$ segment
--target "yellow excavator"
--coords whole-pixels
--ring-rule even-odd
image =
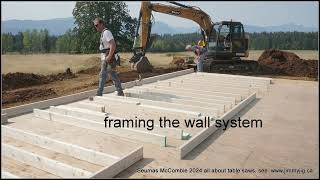
[[[149,1],[142,1],[137,25],[135,33],[135,37],[133,47],[134,56],[130,59],[131,67],[141,73],[152,71],[152,66],[151,64],[145,55],[146,51],[150,46],[153,38],[150,36],[151,32],[153,16],[152,11],[184,18],[194,21],[200,26],[201,30],[202,40],[206,49],[207,47],[207,54],[204,63],[204,71],[209,72],[214,70],[229,69],[235,70],[236,69],[249,69],[255,65],[254,62],[241,60],[240,57],[249,57],[248,46],[249,38],[245,33],[243,25],[241,22],[229,21],[225,21],[213,23],[209,15],[199,8],[194,6],[189,6],[176,2],[168,2],[174,5],[161,4],[159,3],[152,3]]]

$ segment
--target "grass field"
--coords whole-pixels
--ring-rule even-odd
[[[2,55],[1,61],[2,65],[2,75],[11,72],[20,72],[42,74],[46,75],[65,71],[65,69],[69,67],[74,72],[84,69],[89,68],[99,63],[99,54],[74,55],[64,54],[36,54],[32,55]],[[176,55],[181,56],[189,55],[187,56],[193,56],[193,52],[179,52],[177,53],[147,53],[147,56],[151,63],[156,67],[168,67],[170,62],[172,61],[172,56]],[[293,52],[299,56],[304,59],[315,59],[319,60],[318,51],[293,50]],[[125,60],[122,64],[124,66],[129,66],[128,62],[133,53],[120,53],[121,58]],[[263,51],[256,51],[250,51],[250,55],[247,59],[257,60]]]

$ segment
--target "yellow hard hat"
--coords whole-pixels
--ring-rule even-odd
[[[205,42],[203,40],[199,40],[198,43],[199,46],[204,47],[205,46]]]

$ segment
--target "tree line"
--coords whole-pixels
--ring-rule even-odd
[[[104,19],[107,27],[112,33],[116,41],[118,52],[131,51],[133,43],[135,30],[137,23],[137,19],[130,16],[126,3],[121,1],[113,1],[87,2],[77,1],[72,13],[75,19],[75,28],[69,30],[64,34],[60,36],[50,35],[47,29],[35,30],[30,30],[14,35],[10,33],[2,34],[2,53],[12,52],[25,53],[98,53],[100,33],[97,33],[92,21],[97,17]],[[268,33],[265,32],[261,33],[247,33],[250,37],[249,48],[255,50],[262,50],[272,48],[284,49],[318,50],[318,32],[280,32]],[[148,51],[153,52],[175,52],[184,51],[186,44],[195,44],[203,37],[198,33],[191,33],[187,34],[178,34],[172,35],[168,34],[152,36],[152,42]]]
[[[294,50],[318,50],[318,32],[263,32],[261,33],[247,33],[249,36],[249,49],[254,50],[263,50],[273,48],[279,49]],[[190,44],[195,45],[202,37],[200,33],[190,33],[188,34],[179,34],[171,35],[167,34],[159,36],[153,41],[149,50],[149,51],[154,52],[179,52],[184,51],[185,45]]]
[[[98,53],[99,39],[93,39],[85,43],[91,43],[92,45],[88,46],[87,44],[80,42],[75,30],[68,30],[64,35],[58,36],[54,36],[49,34],[48,30],[44,29],[45,30],[30,30],[23,32],[19,32],[18,34],[14,35],[10,33],[2,34],[2,53],[4,54],[8,52],[31,53]],[[261,33],[248,33],[249,37],[249,46],[251,50],[261,50],[273,48],[281,49],[300,50],[318,50],[318,32],[273,32],[269,33],[263,32]],[[184,51],[185,46],[188,44],[196,44],[201,39],[201,35],[198,33],[190,33],[186,34],[181,34],[169,35],[171,34],[158,35],[155,37],[148,50],[150,52],[179,52]],[[119,52],[120,51],[126,52],[131,51],[133,41],[119,40],[117,43],[125,41],[125,46],[120,46]],[[115,37],[116,41],[117,37]]]

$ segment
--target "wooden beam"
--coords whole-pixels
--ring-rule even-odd
[[[190,76],[186,76],[174,78],[175,81],[179,82],[193,82],[206,83],[210,82],[210,84],[222,83],[223,84],[228,85],[226,84],[235,85],[239,85],[241,86],[248,85],[260,87],[266,87],[271,83],[269,83],[265,81],[260,81],[249,79],[244,79],[233,77],[235,78],[216,77],[199,76],[195,76],[189,75]],[[164,81],[166,81],[165,79]]]
[[[240,100],[244,99],[244,96],[239,93],[235,92],[227,92],[212,90],[203,89],[191,88],[187,88],[179,86],[173,87],[175,86],[171,86],[169,87],[165,85],[161,85],[161,83],[159,83],[156,85],[152,84],[143,86],[143,88],[147,88],[162,89],[167,89],[167,88],[175,90],[190,92],[198,92],[201,94],[211,94],[215,95],[228,97],[232,97],[236,98],[237,101],[242,101]],[[129,89],[135,89],[137,88],[133,87]]]
[[[72,107],[61,105],[56,107],[52,106],[51,106],[49,110],[50,112],[59,113],[65,115],[67,115],[79,118],[101,122],[101,120],[105,118],[106,117],[105,113],[96,112],[89,110],[88,110],[81,108]],[[189,133],[184,133],[182,129],[178,128],[162,128],[158,125],[154,123],[154,129],[151,131],[146,130],[148,129],[142,128],[129,128],[141,131],[153,133],[169,137],[172,137],[178,139],[187,139],[188,136],[189,138]],[[94,103],[84,103],[85,107],[89,107],[98,109],[100,108],[95,107]],[[127,119],[122,117],[117,117],[108,115],[109,119]]]
[[[129,153],[121,159],[113,164],[103,169],[91,176],[91,178],[111,178],[115,176],[135,163],[143,158],[143,149],[144,148],[140,147],[135,150]]]
[[[193,105],[206,108],[213,108],[217,109],[221,112],[225,112],[227,110],[231,108],[231,103],[228,107],[228,104],[227,106],[223,104],[211,103],[207,101],[202,101],[202,99],[197,99],[197,100],[186,97],[180,96],[180,98],[166,98],[160,95],[156,95],[154,94],[152,95],[148,93],[144,93],[140,91],[138,89],[138,92],[141,92],[139,95],[133,94],[134,93],[129,93],[125,94],[128,96],[120,97],[117,98],[127,99],[142,100],[140,99],[147,100],[152,100],[156,101],[173,103],[178,104],[184,105],[187,104]],[[113,94],[106,94],[103,96],[116,96]],[[127,91],[133,89],[135,88],[129,88],[131,89],[127,89]]]
[[[212,124],[211,124],[209,128],[204,129],[190,139],[182,145],[179,148],[179,157],[177,158],[181,159],[185,156],[214,132],[217,130],[216,124],[214,123]],[[228,120],[232,118],[233,117],[251,102],[256,99],[256,93],[254,93],[252,94],[240,103],[234,107],[230,110],[220,117],[218,119]]]
[[[77,118],[71,116],[63,115],[44,110],[34,109],[34,113],[35,117],[38,117],[43,119],[55,121],[71,125],[96,131],[101,132],[108,134],[116,135],[117,136],[140,141],[147,142],[165,147],[166,145],[166,136],[161,135],[127,128],[108,128],[110,127],[105,128],[104,126],[104,122],[99,122],[93,121]]]
[[[123,99],[134,100],[139,100],[142,105],[153,105],[161,107],[166,107],[184,110],[189,111],[197,111],[201,113],[202,114],[209,115],[213,117],[217,117],[218,115],[222,115],[219,113],[223,113],[223,105],[220,109],[213,107],[209,108],[198,106],[191,104],[178,104],[173,102],[157,101],[149,99],[146,99],[151,96],[145,95],[147,93],[140,93],[139,91],[135,90],[127,89],[126,92],[129,92],[125,94],[130,96],[122,97]]]
[[[75,158],[104,166],[110,165],[111,164],[117,161],[120,158],[115,156],[85,148],[72,144],[63,142],[46,137],[28,132],[27,132],[10,127],[6,126],[2,126],[2,129],[3,135],[17,139],[27,143],[36,145],[37,146],[55,151],[61,153],[68,155]]]
[[[249,88],[227,87],[229,86],[212,86],[208,84],[203,84],[195,83],[197,84],[191,83],[178,83],[174,81],[168,81],[164,82],[156,82],[162,86],[164,86],[169,87],[164,90],[176,91],[172,89],[169,88],[172,87],[181,87],[197,89],[201,89],[212,90],[218,92],[225,92],[232,93],[236,92],[246,96],[249,94]],[[191,92],[188,92],[188,93],[192,94],[205,95],[213,97],[217,99],[226,100],[226,99],[230,99],[232,97],[226,97],[210,94],[203,94]],[[187,93],[187,92],[181,91],[177,91],[180,92]]]
[[[174,113],[178,113],[186,115],[189,115],[197,117],[201,116],[201,114],[200,112],[181,110],[182,109],[169,108],[152,105],[150,105],[144,104],[140,102],[138,102],[136,106],[138,108],[144,109],[144,108],[148,110],[155,111],[160,111]],[[131,105],[132,108],[132,102],[136,102],[135,101],[131,101],[126,99],[116,97],[108,96],[98,97],[100,96],[95,96],[94,99],[99,99],[104,100],[109,103],[112,102],[122,102],[124,103],[123,106],[130,105]],[[125,104],[126,102],[130,102],[130,103],[131,104]]]
[[[168,89],[146,88],[142,87],[135,87],[135,89],[143,91],[151,95],[156,95],[165,97],[176,98],[180,98],[182,97],[188,99],[195,99],[195,100],[200,98],[202,99],[206,99],[205,103],[206,102],[208,102],[222,104],[229,104],[233,105],[236,103],[235,98],[229,97],[231,98],[226,98],[228,99],[222,97],[218,98],[219,97],[204,94],[190,93],[191,92],[176,91]]]
[[[66,178],[83,178],[92,176],[93,173],[65,164],[55,160],[50,159],[22,149],[6,144],[2,144],[2,149],[3,155],[24,163],[28,164],[35,167],[48,172],[55,175]]]
[[[1,171],[1,178],[8,179],[17,179],[20,178],[18,179],[23,178],[18,176],[17,176],[9,172],[2,170]]]
[[[249,76],[237,75],[226,74],[214,73],[197,72],[196,73],[192,73],[192,75],[197,76],[208,76],[215,77],[232,78],[236,78],[240,79],[249,80],[264,81],[270,83],[272,82],[272,78],[258,77]]]

